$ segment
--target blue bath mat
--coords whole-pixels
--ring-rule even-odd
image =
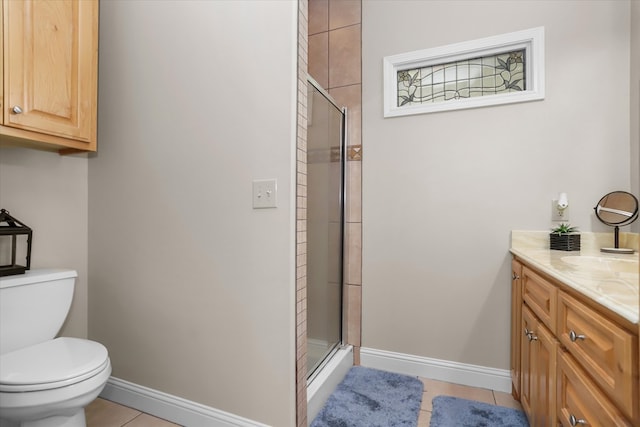
[[[343,380],[329,398],[320,412],[311,424],[311,427],[416,427],[422,398],[423,386],[421,381],[414,377],[368,368],[354,366],[349,371]]]
[[[430,424],[430,427],[496,427],[500,426],[519,427],[529,427],[525,412],[516,409],[493,405],[481,402],[469,400],[448,396],[438,396],[432,399],[433,406]]]

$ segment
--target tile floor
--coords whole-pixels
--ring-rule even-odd
[[[98,398],[84,409],[87,423],[87,427],[120,427],[124,426],[129,427],[174,427],[178,425],[144,413],[134,409],[100,398]]]
[[[512,398],[510,393],[499,392],[481,388],[477,388],[461,385],[428,379],[420,378],[424,385],[424,389],[420,414],[418,420],[418,427],[429,427],[432,408],[432,399],[439,395],[453,396],[466,399],[480,401],[485,403],[514,408],[522,410],[520,403]]]
[[[448,395],[503,406],[522,409],[519,402],[513,399],[510,394],[486,389],[471,387],[423,378],[420,378],[424,385],[422,404],[417,427],[429,427],[432,407],[431,402],[434,397],[440,395]],[[157,418],[128,407],[114,403],[104,399],[98,398],[86,408],[87,427],[174,427],[177,425],[162,419]]]

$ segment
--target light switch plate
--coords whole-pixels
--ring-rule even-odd
[[[253,180],[253,209],[272,208],[277,208],[277,179],[267,179],[265,180]]]

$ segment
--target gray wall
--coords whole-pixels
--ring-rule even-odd
[[[107,1],[100,4],[99,154],[89,162],[90,253],[89,336],[104,343],[110,351],[115,377],[272,425],[293,425],[295,412],[295,246],[294,185],[297,4],[293,2],[257,2]],[[278,209],[252,210],[252,179],[277,178],[278,182]]]
[[[631,70],[630,93],[631,97],[630,110],[630,116],[631,154],[630,158],[631,164],[631,191],[638,197],[640,197],[640,99],[640,1],[631,1],[631,11],[630,15],[631,25]],[[636,221],[632,226],[634,232],[640,232],[640,221]]]
[[[629,103],[630,35],[629,2],[519,1],[363,1],[363,137],[367,144],[363,160],[363,347],[367,347],[503,369],[509,368],[509,241],[511,229],[547,229],[550,225],[550,202],[560,191],[569,193],[571,223],[587,231],[607,230],[594,219],[592,207],[607,191],[630,188]],[[544,25],[546,32],[546,97],[543,101],[386,119],[383,115],[382,57],[525,29]]]
[[[11,214],[33,229],[32,258],[31,268],[67,268],[77,270],[78,274],[71,310],[61,331],[61,335],[85,338],[87,334],[87,294],[88,244],[87,237],[88,215],[87,173],[88,163],[86,154],[61,156],[55,152],[38,151],[24,148],[0,148],[0,207],[9,210]]]

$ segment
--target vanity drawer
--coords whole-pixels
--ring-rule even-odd
[[[602,392],[572,358],[570,354],[558,348],[557,361],[557,416],[562,426],[567,427],[575,425],[598,426],[633,426],[616,407]]]
[[[553,334],[556,334],[556,315],[557,293],[557,288],[552,284],[530,269],[527,266],[523,267],[522,288],[522,297],[525,302],[545,325],[546,325]]]
[[[558,331],[557,336],[559,340],[609,397],[613,400],[626,416],[632,419],[638,419],[638,348],[637,337],[616,325],[592,309],[560,290],[558,296]]]

